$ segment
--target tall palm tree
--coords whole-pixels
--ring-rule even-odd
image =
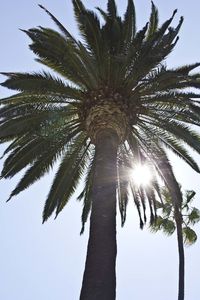
[[[179,298],[184,297],[184,244],[191,245],[195,243],[197,239],[197,235],[193,229],[191,229],[191,225],[193,225],[200,221],[200,211],[195,207],[191,206],[191,203],[195,195],[195,191],[186,191],[184,196],[182,200],[182,204],[177,211],[177,207],[173,205],[173,199],[171,199],[171,195],[168,189],[162,187],[161,191],[162,197],[162,202],[157,202],[157,207],[162,210],[160,215],[158,215],[154,223],[150,227],[152,232],[156,232],[159,230],[161,230],[168,235],[172,235],[177,228],[177,235],[179,258]]]
[[[49,28],[39,27],[24,31],[31,39],[30,49],[38,56],[36,60],[58,74],[58,77],[46,71],[34,73],[1,73],[9,78],[2,85],[19,93],[1,100],[0,121],[0,142],[11,142],[3,155],[8,155],[5,161],[1,176],[5,178],[10,178],[26,167],[25,174],[10,195],[9,200],[24,190],[47,173],[59,158],[60,163],[44,207],[43,221],[47,220],[54,212],[57,217],[69,200],[83,175],[85,175],[85,186],[79,198],[84,203],[82,217],[83,227],[91,211],[90,232],[84,276],[80,300],[101,299],[110,300],[115,298],[116,227],[116,200],[118,200],[123,223],[124,223],[129,189],[132,193],[139,213],[141,228],[146,220],[146,211],[145,199],[148,200],[152,222],[156,215],[156,192],[159,196],[159,186],[156,180],[148,190],[134,188],[126,167],[131,164],[126,160],[127,156],[142,162],[149,161],[157,174],[163,179],[173,195],[174,204],[180,207],[181,195],[174,180],[173,171],[165,151],[168,147],[189,164],[195,171],[200,172],[197,164],[186,150],[185,144],[200,153],[200,136],[189,125],[199,125],[199,93],[189,91],[185,88],[200,88],[200,74],[189,74],[199,63],[169,70],[164,62],[169,53],[173,50],[178,40],[177,36],[183,21],[182,16],[176,28],[170,26],[176,12],[159,27],[158,22],[158,12],[153,2],[149,21],[141,30],[136,31],[134,2],[130,0],[123,18],[118,15],[115,0],[108,0],[107,11],[97,8],[100,18],[92,11],[86,9],[81,0],[72,0],[76,19],[81,35],[81,40],[75,39],[70,33],[50,12],[40,5],[58,26],[59,32]]]

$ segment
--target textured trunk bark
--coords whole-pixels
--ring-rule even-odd
[[[177,207],[175,212],[176,218],[177,236],[178,243],[179,261],[179,276],[178,295],[178,300],[184,300],[184,280],[185,274],[184,276],[185,270],[184,271],[185,266],[184,249],[183,241],[182,228],[182,217],[178,209]]]
[[[114,300],[116,296],[116,280],[115,269],[117,249],[116,242],[116,190],[117,168],[117,151],[119,142],[116,134],[111,131],[102,131],[98,135],[96,145],[96,161],[92,194],[92,207],[90,223],[90,230],[86,262],[80,298],[80,300]]]

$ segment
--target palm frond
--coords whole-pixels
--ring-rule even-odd
[[[58,19],[43,6],[39,4],[39,7],[45,11],[52,19],[58,27],[63,34],[69,39],[73,42],[76,43],[76,41],[66,28],[62,25]]]
[[[114,19],[117,17],[117,9],[116,5],[115,0],[108,0],[107,7],[108,16],[109,18]]]
[[[169,132],[160,128],[154,128],[150,126],[145,126],[145,124],[141,124],[142,128],[147,132],[149,132],[149,135],[153,137],[152,138],[156,139],[162,143],[160,144],[164,144],[165,147],[169,149],[182,159],[188,164],[197,172],[199,173],[200,171],[198,164],[196,162],[188,152],[185,148],[182,143],[177,140],[177,139],[178,138],[173,135],[169,134]]]
[[[59,78],[57,78],[49,73],[44,71],[40,73],[0,73],[8,77],[9,77],[6,81],[1,84],[3,86],[13,90],[17,90],[21,92],[31,93],[32,94],[37,93],[41,96],[48,95],[60,96],[64,98],[70,98],[80,100],[81,96],[80,90],[77,89],[66,84]]]
[[[80,234],[83,234],[85,227],[85,223],[87,222],[88,216],[90,212],[92,205],[92,200],[91,195],[93,183],[93,179],[95,167],[95,160],[96,158],[95,153],[92,153],[91,157],[90,158],[90,162],[88,167],[87,172],[85,179],[85,184],[84,189],[81,193],[78,198],[78,200],[82,200],[83,198],[83,207],[81,219],[82,221],[82,226]]]
[[[158,27],[158,11],[156,7],[153,2],[152,0],[151,2],[152,6],[151,10],[151,14],[150,18],[148,31],[147,34],[147,39],[151,38],[152,36],[156,31]]]
[[[127,168],[124,163],[125,163],[126,159],[122,152],[120,153],[122,156],[120,160],[118,160],[118,197],[119,209],[121,216],[121,225],[123,226],[126,220],[126,212],[129,196],[128,187],[129,189],[129,175],[126,173],[128,173]]]
[[[54,210],[56,210],[56,217],[66,204],[74,191],[78,183],[80,178],[83,173],[86,161],[86,156],[89,145],[86,142],[87,138],[82,134],[70,145],[65,153],[55,177],[46,201],[43,213],[43,221],[46,221],[50,217]]]
[[[123,38],[125,47],[129,47],[128,46],[132,41],[135,35],[136,31],[136,18],[135,9],[134,5],[133,0],[128,0],[127,10],[126,11],[124,16],[123,27]]]
[[[101,49],[102,45],[101,34],[100,22],[98,18],[95,13],[86,9],[83,4],[82,1],[78,0],[73,0],[73,4],[75,16],[79,27],[79,29],[83,37],[87,44],[88,49],[93,53],[94,53],[98,61],[101,57]]]
[[[54,164],[62,155],[66,149],[66,145],[71,143],[71,139],[72,140],[78,135],[80,131],[79,129],[75,129],[68,134],[64,140],[60,140],[59,138],[53,143],[49,141],[49,146],[46,141],[46,147],[41,151],[39,155],[32,153],[33,156],[31,164],[31,158],[27,164],[29,167],[25,174],[19,182],[15,189],[12,192],[8,200],[8,201],[14,196],[15,196],[30,186],[39,179],[46,174],[47,174],[50,169],[53,168]],[[21,170],[23,167],[24,163],[22,160],[22,165],[18,162],[15,161],[13,168],[11,163],[10,167],[12,172],[17,168]],[[11,161],[13,158],[13,154],[10,159]],[[29,152],[26,156],[29,154]]]

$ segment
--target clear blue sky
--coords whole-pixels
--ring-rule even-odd
[[[83,236],[79,236],[80,227],[81,205],[73,198],[55,222],[53,219],[42,225],[42,209],[52,178],[51,174],[7,204],[5,202],[11,190],[15,185],[19,176],[10,181],[0,181],[0,300],[57,300],[78,300],[85,260],[88,233],[88,229]],[[117,290],[117,300],[177,300],[177,277],[178,265],[175,235],[169,238],[160,234],[152,235],[147,229],[142,232],[138,227],[138,219],[130,202],[127,223],[123,229],[118,226]],[[9,0],[0,2],[0,42],[1,46],[0,71],[26,71],[41,70],[40,66],[34,62],[34,58],[28,47],[29,40],[18,28],[26,29],[39,25],[53,27],[55,26],[46,14],[37,5],[37,1],[33,0]],[[199,1],[172,1],[154,0],[160,11],[160,18],[161,22],[170,16],[174,9],[179,8],[175,23],[182,14],[185,20],[180,33],[180,40],[175,50],[168,60],[168,65],[173,66],[200,61],[200,21],[199,17],[200,5]],[[200,238],[194,246],[186,249],[186,300],[200,300],[199,276],[200,264]],[[71,0],[41,0],[41,4],[45,6],[52,12],[76,35],[77,31],[74,24]],[[187,189],[197,190],[196,205],[200,206],[199,176],[192,171],[182,162],[172,157],[178,180]],[[135,0],[139,28],[145,24],[150,12],[150,0]],[[105,8],[106,0],[97,1],[89,0],[83,2],[89,7],[100,6]],[[118,0],[119,9],[123,12],[126,1]],[[0,98],[11,93],[5,89],[0,88]],[[196,225],[196,231],[200,234],[200,228]],[[1,153],[4,146],[0,146]],[[2,75],[0,81],[4,81]]]

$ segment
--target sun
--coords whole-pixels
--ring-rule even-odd
[[[150,168],[149,169],[148,165],[137,164],[133,169],[131,172],[131,176],[134,183],[138,186],[146,186],[150,184],[152,179],[152,176]]]

